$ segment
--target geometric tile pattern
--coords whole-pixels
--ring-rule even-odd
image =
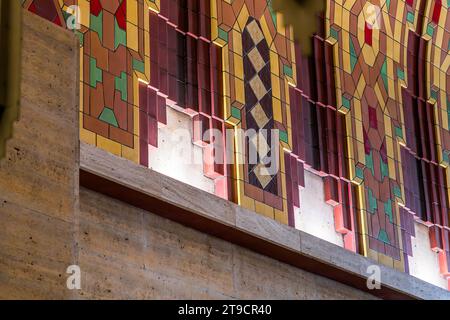
[[[70,6],[78,4],[80,29],[74,31],[80,40],[80,132],[82,140],[139,163],[148,165],[148,149],[158,147],[158,127],[166,123],[166,105],[190,115],[194,120],[194,142],[204,148],[205,159],[213,157],[213,146],[225,148],[225,141],[214,141],[204,134],[208,129],[279,129],[279,137],[268,135],[250,143],[263,145],[255,165],[238,162],[243,153],[236,142],[235,165],[204,164],[204,173],[216,182],[216,194],[286,224],[294,225],[294,208],[300,206],[298,187],[304,187],[304,168],[323,176],[326,202],[333,206],[336,230],[344,235],[345,247],[402,271],[408,271],[408,261],[411,256],[415,222],[428,225],[431,248],[439,254],[440,272],[444,277],[450,277],[449,209],[450,205],[450,26],[449,1],[433,0],[327,1],[327,10],[317,17],[319,28],[311,40],[312,55],[305,58],[299,45],[295,44],[293,31],[273,9],[270,0],[187,0],[21,0],[24,7],[64,28],[73,16]],[[269,155],[272,139],[278,139],[280,171],[275,175],[268,175],[262,160]]]
[[[221,78],[220,70],[221,66],[221,48],[210,41],[211,35],[210,2],[197,0],[185,2],[161,2],[160,11],[153,11],[149,14],[150,38],[149,48],[150,54],[150,80],[148,84],[141,84],[140,92],[141,119],[140,123],[141,131],[140,137],[141,145],[141,164],[149,165],[147,157],[146,146],[158,148],[158,125],[166,124],[165,107],[170,106],[193,117],[194,143],[203,147],[204,157],[210,159],[218,155],[213,153],[215,148],[224,149],[224,141],[217,139],[213,143],[210,128],[224,133],[225,125],[221,105],[222,97],[219,85]],[[204,169],[204,174],[215,181],[216,187],[216,194],[224,198],[229,199],[228,188],[227,168],[224,164],[223,158],[215,163],[205,160]]]
[[[405,145],[402,149],[402,161],[403,171],[409,173],[404,175],[405,214],[409,214],[428,225],[431,248],[439,254],[440,272],[445,276],[450,276],[450,245],[449,241],[450,233],[449,226],[448,161],[445,157],[448,143],[450,139],[448,128],[448,112],[447,108],[448,94],[449,66],[448,43],[450,36],[448,28],[441,28],[441,24],[447,18],[446,25],[449,26],[448,15],[443,14],[445,9],[441,1],[437,1],[424,8],[426,13],[423,21],[415,31],[409,31],[407,50],[408,54],[406,79],[409,85],[402,90],[405,133]],[[406,230],[402,230],[402,239],[409,248],[411,236]],[[431,67],[437,62],[442,68]],[[448,46],[445,51],[445,40]]]
[[[408,257],[412,254],[411,239],[414,234],[413,222],[417,220],[430,226],[430,239],[436,238],[434,249],[440,252],[442,275],[448,277],[448,213],[448,163],[445,156],[449,139],[446,106],[449,76],[448,59],[449,20],[448,5],[445,1],[380,1],[380,14],[368,17],[373,10],[369,1],[331,1],[326,24],[327,40],[335,46],[334,62],[337,75],[336,80],[337,102],[345,113],[350,178],[357,187],[360,233],[360,253],[393,267],[408,272]]]
[[[289,189],[286,180],[293,176],[287,177],[286,170],[291,168],[292,134],[289,110],[289,87],[296,84],[295,51],[292,30],[285,27],[279,16],[272,10],[271,1],[256,1],[250,0],[234,1],[212,0],[212,15],[211,38],[214,43],[222,47],[223,66],[222,70],[223,80],[224,112],[223,117],[228,126],[237,130],[244,129],[278,129],[279,137],[272,137],[269,131],[265,137],[260,136],[249,143],[258,145],[259,153],[257,163],[250,164],[242,159],[242,150],[236,149],[236,164],[230,169],[233,173],[230,186],[234,191],[234,201],[247,208],[287,224],[289,220],[288,194],[292,194],[293,185],[298,198],[299,181],[303,180],[303,166],[296,156],[292,161],[296,178],[289,182]],[[272,156],[271,143],[280,146],[281,153],[277,155],[280,168],[279,173],[274,175],[267,174],[267,165],[262,165],[266,156]],[[249,156],[249,144],[243,144],[241,148],[246,148],[246,156]],[[289,162],[287,166],[283,150],[287,150]]]
[[[296,48],[296,54],[298,81],[296,87],[291,87],[290,92],[293,145],[293,153],[297,155],[305,167],[324,178],[325,196],[325,201],[334,208],[335,230],[343,235],[344,245],[349,250],[356,251],[359,238],[357,224],[357,206],[356,187],[350,180],[347,165],[348,147],[345,143],[346,130],[347,126],[345,113],[351,106],[349,99],[347,106],[343,108],[338,107],[335,86],[335,78],[329,75],[334,74],[333,53],[333,45],[325,40],[325,32],[322,27],[312,39],[312,55],[308,57],[301,56],[301,51],[299,47]],[[319,25],[325,25],[324,16],[320,14],[317,18]],[[298,200],[292,197],[292,203],[295,204]]]
[[[398,92],[400,86],[396,88],[389,70],[403,64],[403,57],[393,52],[401,48],[393,43],[394,37],[388,34],[394,27],[400,42],[404,40],[406,25],[396,20],[400,18],[398,14],[407,15],[401,7],[405,5],[400,2],[382,3],[380,15],[369,26],[367,15],[371,10],[371,3],[360,1],[349,1],[343,5],[337,2],[332,4],[330,10],[334,13],[333,18],[326,22],[331,42],[336,46],[335,63],[337,70],[337,93],[338,105],[343,105],[342,96],[351,101],[351,107],[342,110],[346,113],[349,168],[349,177],[358,187],[360,238],[360,248],[361,252],[392,267],[404,270],[405,264],[400,238],[399,201],[394,191],[401,189],[401,178],[399,162],[399,144],[393,133],[396,127],[402,127],[398,99]],[[341,27],[349,25],[349,30]],[[331,29],[336,31],[332,37]]]
[[[93,0],[23,0],[23,6],[29,10],[63,27],[68,27],[67,21],[76,21],[75,12],[70,7],[76,4],[79,8],[78,21],[80,28],[74,31],[80,40],[80,131],[81,139],[87,142],[139,163],[140,154],[139,131],[139,79],[148,82],[150,74],[149,61],[149,52],[145,45],[149,40],[148,33],[149,27],[148,22],[149,8],[158,9],[159,1],[119,0],[115,1]]]
[[[256,141],[249,141],[252,145],[253,149],[258,151],[256,163],[252,163],[246,162],[248,178],[250,184],[277,195],[277,179],[276,175],[269,175],[264,164],[269,153],[272,138],[270,132],[273,127],[272,96],[272,89],[270,73],[270,51],[259,24],[254,18],[250,18],[242,34],[243,44],[243,51],[245,98],[245,107],[246,119],[245,130],[254,129],[257,133],[260,130],[268,130],[267,134],[261,135],[253,139]],[[247,159],[251,156],[248,151]]]

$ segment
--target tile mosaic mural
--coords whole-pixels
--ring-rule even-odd
[[[442,275],[448,275],[449,266],[448,181],[448,122],[447,103],[448,99],[449,63],[448,45],[450,26],[447,3],[440,1],[332,1],[328,7],[326,24],[327,40],[334,45],[334,66],[337,74],[336,81],[337,104],[346,115],[346,133],[348,148],[349,177],[353,183],[358,184],[358,195],[360,214],[360,235],[362,253],[392,267],[408,271],[408,257],[412,255],[411,239],[414,235],[414,219],[430,226],[430,234],[433,249],[439,252]]]
[[[148,153],[158,148],[158,130],[167,123],[167,107],[192,116],[194,129],[193,143],[202,147],[205,160],[203,173],[214,181],[217,195],[286,224],[295,225],[295,210],[300,207],[299,188],[305,188],[305,169],[323,178],[326,203],[333,207],[336,232],[342,234],[346,248],[402,271],[409,272],[409,260],[413,255],[412,240],[415,236],[415,222],[429,227],[430,248],[438,254],[440,273],[444,278],[450,277],[449,173],[450,141],[449,129],[450,117],[450,1],[434,0],[327,0],[325,11],[317,15],[318,32],[311,36],[311,56],[304,56],[291,27],[285,25],[282,15],[275,12],[271,0],[22,0],[24,7],[62,27],[71,29],[75,18],[75,31],[80,40],[80,127],[82,140],[146,166],[150,166]],[[217,149],[225,150],[231,142],[213,136],[208,128],[221,132],[265,129],[267,134],[245,139],[236,134],[232,141],[234,153],[223,152],[217,162]],[[279,171],[269,172],[268,158],[278,159]],[[249,149],[257,147],[256,162],[249,161]]]

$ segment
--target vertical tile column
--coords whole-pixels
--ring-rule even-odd
[[[150,81],[148,85],[141,84],[142,95],[141,112],[145,114],[141,120],[141,148],[146,144],[157,148],[158,124],[165,124],[167,120],[165,109],[166,105],[173,107],[191,116],[193,123],[193,143],[203,147],[204,159],[204,172],[206,176],[215,180],[217,194],[222,197],[228,198],[227,170],[225,164],[225,127],[221,102],[221,49],[210,41],[210,6],[209,1],[192,0],[186,1],[170,0],[161,2],[160,13],[150,12]],[[142,164],[148,165],[148,158],[143,151]]]
[[[438,164],[437,153],[436,121],[434,113],[435,106],[427,101],[427,85],[426,72],[425,68],[427,64],[426,57],[427,47],[431,44],[415,32],[410,30],[408,40],[408,87],[403,89],[403,110],[406,133],[406,144],[402,149],[402,163],[404,175],[405,207],[402,212],[405,220],[413,218],[422,221],[429,226],[430,248],[439,254],[440,271],[442,275],[446,277],[450,276],[450,268],[449,259],[450,255],[449,236],[450,229],[449,222],[449,203],[446,170]],[[402,230],[404,242],[410,244],[410,236],[415,236],[407,230]],[[405,250],[405,254],[412,256],[412,252]]]
[[[345,139],[345,115],[339,112],[336,107],[333,59],[333,50],[332,45],[326,42],[320,34],[313,37],[313,54],[311,58],[302,57],[300,48],[296,46],[297,73],[299,79],[296,88],[290,87],[290,94],[293,135],[293,152],[298,156],[304,167],[323,177],[325,192],[325,201],[334,207],[334,214],[336,231],[344,234],[344,244],[347,249],[357,251],[356,221],[357,207],[356,187],[349,181],[347,166]]]

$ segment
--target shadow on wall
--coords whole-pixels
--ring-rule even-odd
[[[21,1],[0,0],[0,48],[9,48],[6,50],[0,50],[0,159],[5,156],[6,141],[12,136],[13,124],[18,118],[19,114],[20,97],[20,79],[21,35]]]

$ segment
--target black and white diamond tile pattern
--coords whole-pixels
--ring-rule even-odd
[[[248,164],[249,183],[271,193],[277,194],[277,180],[276,175],[270,175],[266,167],[263,163],[270,158],[271,133],[270,130],[274,128],[272,102],[272,93],[270,67],[270,50],[259,23],[253,18],[249,18],[242,35],[243,43],[243,50],[245,94],[246,102],[245,108],[246,116],[246,129],[253,129],[258,132],[262,129],[266,129],[267,133],[265,136],[260,134],[249,141],[253,146],[254,150],[258,150],[258,159],[257,164]]]

